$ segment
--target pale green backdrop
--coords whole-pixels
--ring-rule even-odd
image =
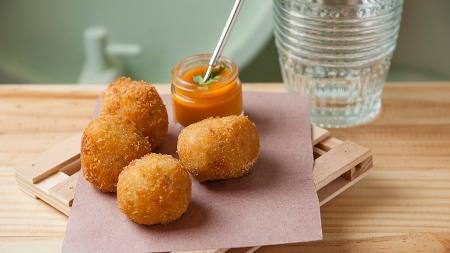
[[[105,27],[109,33],[109,42],[138,44],[143,50],[137,57],[123,57],[121,61],[129,75],[152,82],[168,82],[170,78],[170,70],[177,60],[194,53],[212,51],[233,0],[132,0],[128,1],[110,0],[79,0],[75,1],[53,0],[30,1],[26,0],[1,0],[0,5],[0,83],[77,83],[84,59],[83,32],[86,28],[99,25]],[[405,0],[404,12],[399,41],[389,76],[389,80],[450,80],[450,0]],[[247,0],[224,53],[231,56],[241,68],[241,80],[249,82],[268,82],[281,81],[277,55],[271,31],[271,0]]]

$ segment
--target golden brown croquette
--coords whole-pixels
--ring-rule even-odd
[[[190,125],[182,130],[178,138],[177,149],[181,163],[199,182],[205,181],[225,179],[241,177],[249,173],[259,154],[259,139],[256,127],[246,116],[228,116],[220,118],[209,118]]]
[[[167,224],[180,218],[187,209],[191,198],[191,181],[188,172],[184,170],[178,160],[169,155],[151,153],[130,163],[122,172],[119,177],[117,188],[117,199],[119,208],[133,221],[140,224]]]
[[[107,115],[103,115],[90,122],[83,132],[81,148],[81,160],[84,178],[97,188],[106,192],[115,192],[119,174],[125,166],[126,166],[133,160],[141,157],[151,151],[151,145],[133,123],[118,116]]]
[[[153,148],[158,147],[166,136],[168,129],[168,117],[166,108],[155,87],[143,81],[135,81],[125,77],[120,77],[110,85],[106,91],[102,94],[101,113],[102,115],[106,114],[119,115],[130,120],[136,124],[136,125],[149,140]]]

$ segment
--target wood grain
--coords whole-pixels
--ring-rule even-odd
[[[345,172],[356,166],[369,158],[370,154],[370,150],[350,141],[343,142],[345,143],[334,146],[334,148],[325,153],[319,157],[314,161],[314,169],[313,173],[316,189],[320,190],[321,189],[335,179],[340,176]]]
[[[321,208],[324,237],[323,241],[298,245],[288,245],[259,248],[257,252],[450,252],[450,82],[433,83],[387,83],[383,96],[383,109],[380,117],[368,125],[346,129],[332,129],[330,134],[344,140],[349,140],[370,148],[374,155],[374,170],[360,182]],[[90,119],[97,95],[103,90],[105,86],[47,85],[22,86],[18,85],[0,85],[0,252],[28,252],[32,249],[37,252],[59,252],[67,220],[65,216],[40,201],[31,199],[17,188],[11,167],[34,157],[40,152],[80,131]],[[283,86],[279,84],[245,84],[245,90],[283,91]],[[166,86],[158,86],[159,90],[166,92],[170,89]]]

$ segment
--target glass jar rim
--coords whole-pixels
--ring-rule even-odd
[[[208,85],[197,84],[183,80],[183,74],[185,73],[180,73],[181,68],[189,64],[196,62],[205,62],[205,66],[208,66],[209,61],[211,57],[211,53],[206,53],[204,54],[196,54],[185,58],[178,62],[174,67],[172,71],[172,84],[182,89],[187,90],[202,89],[200,90],[208,89]],[[229,57],[221,56],[218,60],[218,62],[224,62],[226,66],[230,72],[230,75],[222,78],[218,83],[223,84],[215,87],[222,87],[227,85],[238,78],[238,69],[236,65]]]

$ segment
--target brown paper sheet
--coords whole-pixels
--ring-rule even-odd
[[[184,250],[228,248],[290,243],[318,240],[322,238],[319,203],[312,178],[313,160],[307,98],[298,95],[277,93],[259,93],[251,92],[244,94],[245,113],[256,124],[261,140],[261,151],[259,159],[250,175],[239,179],[227,180],[200,184],[193,179],[192,200],[188,209],[181,219],[171,224],[147,226],[133,223],[117,208],[115,195],[102,193],[94,188],[81,176],[77,185],[74,202],[69,219],[63,245],[63,252],[162,252]],[[169,128],[169,135],[159,152],[176,155],[176,143],[178,131],[172,122]],[[168,97],[164,97],[169,114],[171,110]]]

